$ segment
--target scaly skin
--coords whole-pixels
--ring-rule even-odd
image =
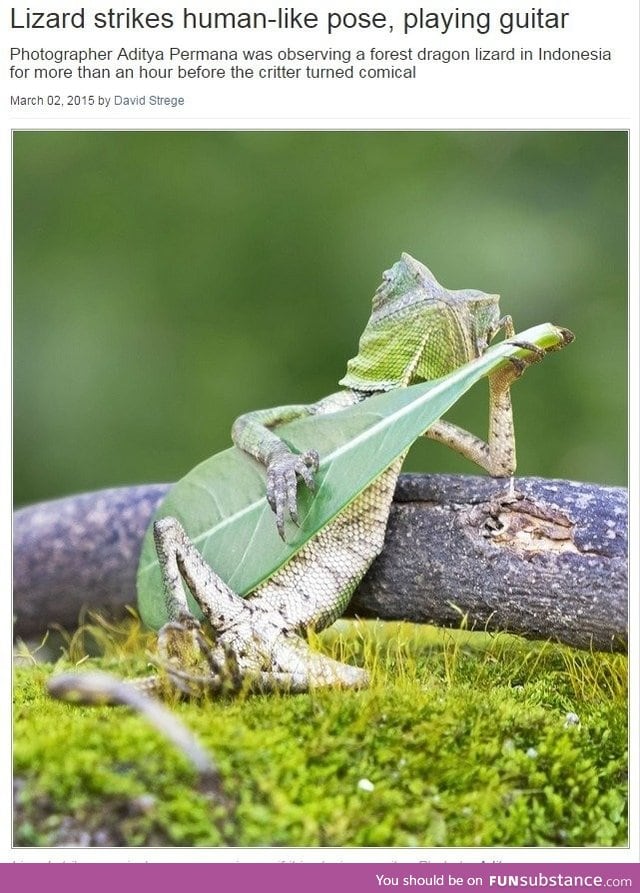
[[[163,518],[154,527],[156,547],[162,571],[169,622],[159,631],[158,662],[176,688],[187,694],[234,689],[305,691],[314,686],[335,685],[358,687],[367,684],[366,671],[340,663],[311,650],[303,638],[308,629],[325,629],[344,611],[356,587],[382,548],[395,485],[403,458],[399,458],[326,527],[318,532],[289,562],[246,598],[239,598],[206,563],[175,518]],[[475,291],[449,291],[440,286],[428,269],[406,254],[386,273],[373,299],[372,315],[360,340],[359,350],[340,383],[345,389],[312,405],[283,407],[241,415],[233,425],[232,436],[235,444],[267,466],[267,497],[282,537],[287,516],[296,523],[298,481],[313,489],[318,456],[314,450],[295,456],[271,428],[304,415],[335,413],[375,393],[443,376],[483,353],[494,335],[502,328],[509,339],[514,333],[511,317],[500,317],[498,296]],[[511,476],[516,467],[510,388],[528,363],[538,361],[544,353],[534,345],[520,344],[531,351],[531,360],[514,362],[489,378],[490,418],[487,442],[441,419],[424,434],[445,443],[495,476]],[[210,642],[188,608],[183,582],[187,585],[211,626]],[[155,687],[156,676],[144,684]]]
[[[310,650],[302,637],[308,629],[323,630],[344,611],[356,587],[382,548],[395,484],[404,457],[400,458],[284,566],[246,598],[240,598],[208,567],[175,519],[165,518],[155,525],[156,547],[161,564],[170,621],[159,633],[160,661],[177,687],[188,693],[242,686],[263,690],[303,691],[313,686],[334,685],[357,687],[367,683],[366,671],[337,662]],[[480,355],[500,328],[512,337],[513,327],[510,317],[500,318],[498,297],[475,291],[446,291],[423,265],[404,253],[401,260],[387,273],[374,297],[372,315],[361,339],[358,355],[350,361],[342,383],[346,389],[311,405],[282,407],[243,415],[234,424],[232,434],[235,445],[260,460],[267,468],[267,496],[282,536],[286,514],[297,522],[297,488],[299,479],[312,489],[319,458],[315,452],[295,456],[270,427],[309,414],[336,413],[374,393],[439,377]],[[439,421],[425,435],[446,443],[494,475],[512,475],[516,467],[510,387],[524,368],[519,362],[490,378],[490,420],[488,443],[449,423]],[[209,644],[187,605],[182,581],[186,583],[213,630],[213,644]],[[543,352],[527,344],[534,362]]]

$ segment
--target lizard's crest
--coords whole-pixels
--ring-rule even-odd
[[[400,260],[384,273],[382,281],[373,298],[371,316],[361,337],[357,356],[349,361],[346,374],[339,383],[345,387],[366,392],[381,391],[443,376],[483,353],[498,328],[499,313],[499,297],[474,290],[449,291],[439,284],[428,268],[404,252]]]

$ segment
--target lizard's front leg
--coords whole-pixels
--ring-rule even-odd
[[[489,376],[489,416],[488,437],[486,441],[452,423],[440,419],[425,432],[425,436],[448,446],[495,477],[512,477],[516,469],[516,453],[511,394],[511,387],[528,366],[541,360],[546,353],[536,346],[518,342],[513,343],[530,351],[529,356],[509,363]],[[504,317],[499,323],[509,337],[514,331],[511,317]],[[572,333],[565,331],[565,344],[574,339]]]
[[[489,429],[488,438],[486,442],[470,432],[450,422],[441,419],[436,422],[425,432],[425,436],[446,445],[458,453],[481,467],[493,476],[510,476],[514,474],[516,466],[515,438],[510,387],[513,380],[508,381],[504,378],[489,378]]]
[[[313,407],[304,405],[293,405],[251,412],[240,416],[232,426],[232,438],[236,446],[251,455],[265,465],[267,474],[267,500],[276,517],[276,524],[279,535],[284,539],[284,525],[286,512],[297,524],[297,490],[298,480],[302,480],[311,491],[315,488],[314,474],[318,467],[319,459],[316,450],[310,450],[302,454],[294,454],[284,442],[270,428],[305,416],[313,412]]]
[[[275,515],[277,530],[283,540],[286,515],[296,524],[298,519],[297,502],[297,482],[302,481],[312,491],[315,487],[315,476],[319,463],[317,450],[311,449],[301,454],[293,453],[288,446],[271,428],[309,415],[323,414],[338,411],[358,401],[358,396],[348,390],[328,396],[313,404],[285,406],[250,412],[237,418],[232,427],[232,438],[236,447],[251,455],[265,466],[267,478],[266,493],[268,502]]]

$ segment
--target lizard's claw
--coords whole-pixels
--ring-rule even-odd
[[[177,666],[182,669],[205,668],[206,664],[206,656],[210,648],[204,638],[199,622],[192,615],[184,614],[178,619],[167,623],[158,631],[157,651],[160,664],[168,669],[172,666]]]
[[[559,328],[558,330],[562,339],[560,343],[554,347],[548,348],[548,351],[552,351],[561,349],[575,340],[575,334],[570,330],[566,328]]]
[[[284,527],[286,512],[294,523],[298,523],[297,489],[298,479],[302,480],[311,491],[315,489],[314,473],[318,470],[319,458],[317,450],[310,450],[302,454],[297,455],[287,451],[276,455],[269,463],[267,469],[267,500],[276,517],[276,526],[280,537],[284,540]]]
[[[511,339],[508,342],[513,345],[529,351],[531,355],[526,358],[510,357],[509,360],[514,370],[516,377],[520,377],[528,366],[534,363],[541,361],[545,355],[545,350],[530,342]]]

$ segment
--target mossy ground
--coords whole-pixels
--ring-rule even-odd
[[[203,789],[182,756],[141,718],[122,707],[79,707],[49,700],[43,686],[55,666],[46,664],[17,667],[14,721],[16,798],[15,845],[336,846],[624,846],[627,842],[627,752],[626,659],[619,655],[589,654],[549,644],[532,644],[504,635],[446,631],[395,624],[341,622],[320,637],[320,647],[346,660],[367,665],[373,674],[373,685],[365,691],[319,691],[297,696],[257,696],[174,704],[173,708],[213,754],[224,778],[224,801]],[[110,630],[96,623],[83,633],[106,644],[102,657],[84,659],[83,668],[98,668],[122,675],[145,674],[147,641],[134,624]],[[55,669],[72,667],[84,651],[77,637]]]

